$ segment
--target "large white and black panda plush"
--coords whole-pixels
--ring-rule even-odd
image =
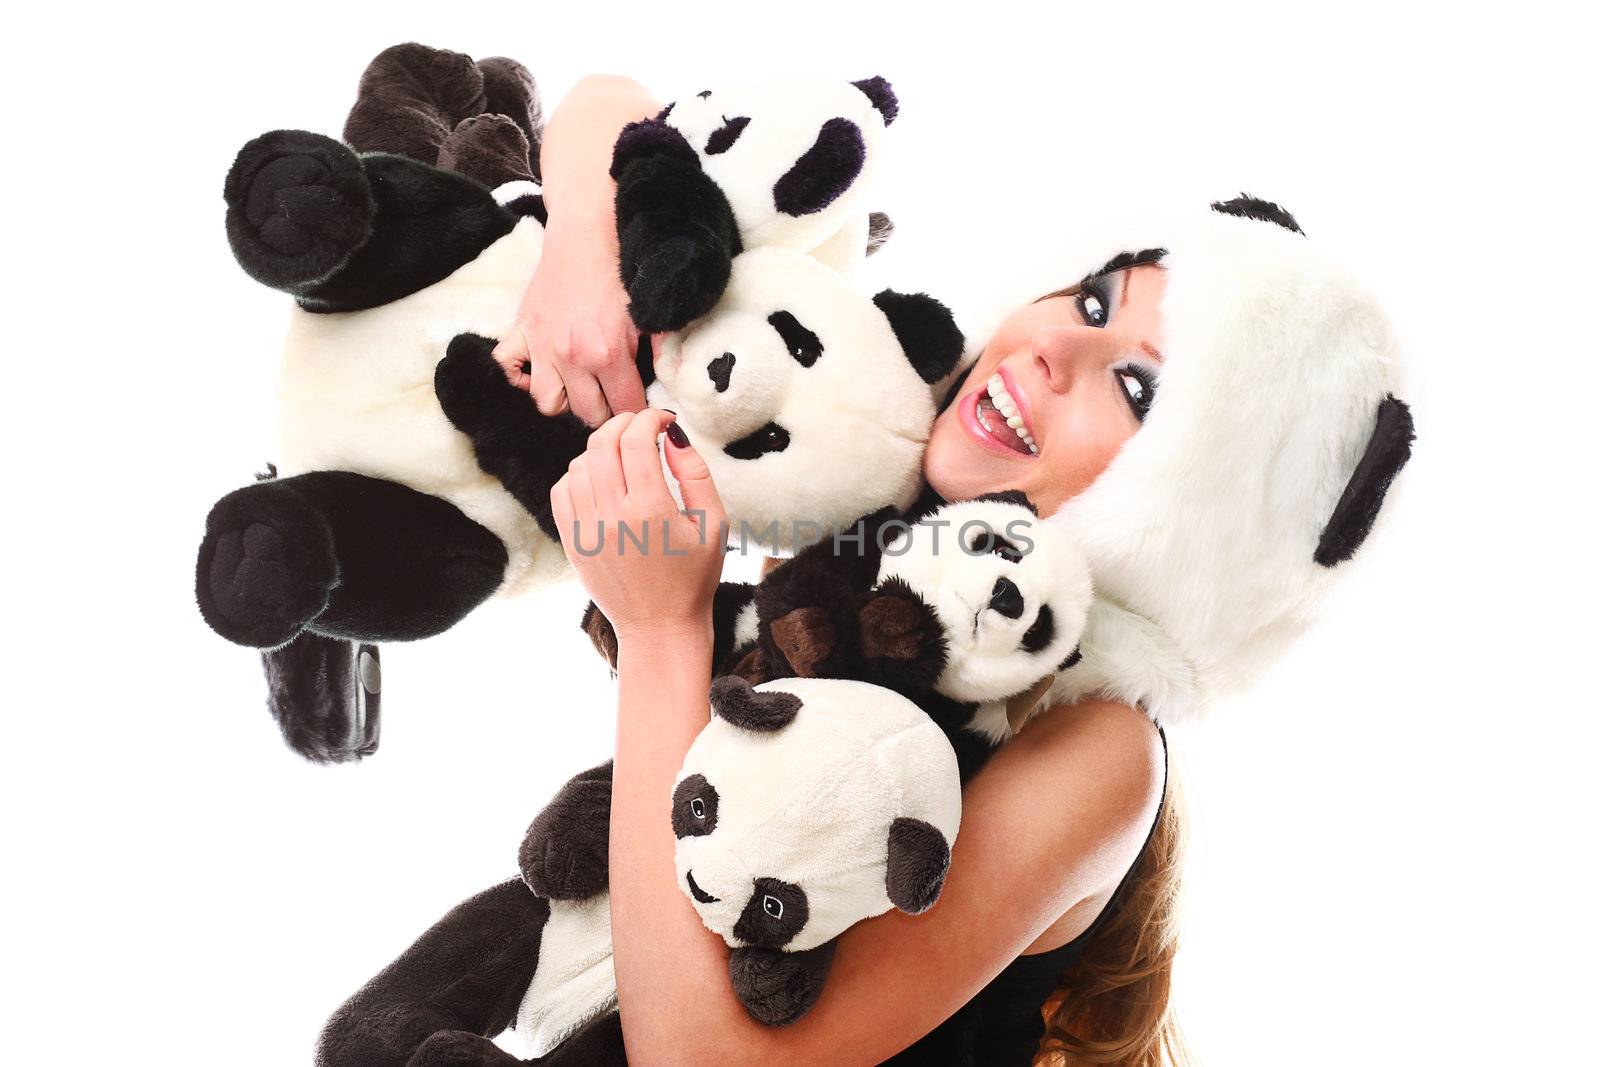
[[[280,374],[280,450],[276,477],[230,493],[212,508],[197,562],[196,591],[202,615],[222,637],[264,650],[274,712],[293,748],[316,760],[356,759],[376,747],[376,648],[367,643],[422,638],[445,630],[489,596],[516,592],[565,568],[548,505],[548,489],[583,446],[588,430],[571,415],[543,418],[494,371],[491,340],[508,330],[541,248],[543,211],[529,158],[539,129],[531,79],[513,64],[406,45],[382,53],[367,71],[346,134],[354,147],[304,131],[270,132],[241,149],[226,183],[229,243],[248,274],[296,297]],[[780,287],[760,284],[756,257],[724,314],[678,323],[686,351],[700,329],[717,329],[718,341],[754,356],[781,335],[770,320],[783,311],[826,355],[822,375],[848,364],[867,381],[882,373],[894,388],[923,382],[904,398],[912,411],[932,410],[927,385],[955,363],[962,341],[947,311],[929,297],[881,293],[875,304],[823,269],[775,265],[804,314],[775,305],[761,318],[752,306]],[[669,250],[719,227],[733,238],[718,254],[742,247],[730,202],[675,131],[665,138],[636,132],[618,141],[618,220],[636,309],[664,291],[659,272],[683,273]],[[807,436],[789,449],[766,449],[720,474],[724,496],[758,530],[797,513],[791,507],[769,516],[766,480],[780,461],[809,476],[810,502],[826,502],[833,457],[801,458],[823,440],[795,413]],[[838,185],[838,173],[861,174],[861,161],[796,160],[786,173]],[[859,444],[915,468],[895,427],[865,434]],[[864,486],[841,479],[841,499],[823,523],[856,514]],[[889,478],[876,503],[897,502],[905,487]],[[789,384],[798,408],[821,398]],[[688,420],[689,432],[714,440],[714,427]],[[862,90],[846,86],[871,116],[878,113]],[[432,164],[461,165],[473,178]],[[701,288],[715,306],[724,293]],[[782,113],[759,117],[781,126]]]
[[[791,1022],[813,1006],[827,976],[832,940],[850,924],[894,907],[916,913],[931,905],[940,888],[959,816],[959,788],[1000,740],[1008,708],[1031,708],[1044,680],[1072,656],[1089,596],[1088,578],[1060,534],[1040,524],[1024,500],[1011,496],[946,507],[913,524],[886,513],[842,534],[841,546],[818,544],[785,562],[755,588],[727,583],[718,592],[714,719],[690,749],[670,801],[680,887],[703,918],[732,948],[729,977],[751,1016],[773,1025]],[[461,904],[355,995],[330,1020],[319,1047],[320,1064],[507,1064],[519,1062],[486,1039],[514,1025],[541,1063],[622,1063],[620,1028],[605,1015],[614,1005],[608,895],[611,764],[574,776],[532,823],[518,854],[522,877]],[[587,625],[606,652],[604,618],[591,611]],[[890,557],[906,561],[900,573],[888,573]]]

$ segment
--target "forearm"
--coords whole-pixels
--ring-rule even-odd
[[[672,788],[686,750],[709,719],[711,633],[709,624],[703,632],[655,640],[622,640],[618,662],[619,704],[611,829],[611,907],[618,1000],[631,1059],[652,1064],[709,1062],[708,1056],[735,1063],[749,1041],[729,1040],[736,1034],[753,1039],[755,1027],[733,998],[727,968],[727,949],[720,939],[705,929],[677,885],[673,863],[674,841],[669,817]]]
[[[584,78],[566,95],[548,121],[543,134],[540,153],[544,197],[552,222],[560,227],[564,220],[593,224],[603,221],[611,226],[611,243],[615,244],[613,208],[615,186],[609,175],[612,149],[625,124],[651,117],[660,110],[660,105],[639,83],[618,76],[595,75]]]

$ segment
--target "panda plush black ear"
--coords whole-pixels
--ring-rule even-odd
[[[737,676],[726,676],[713,681],[710,692],[712,712],[736,727],[756,732],[773,732],[782,729],[792,722],[802,705],[801,700],[792,694],[778,691],[756,692],[747,680]]]
[[[1393,480],[1409,459],[1415,435],[1413,419],[1407,405],[1390,394],[1378,405],[1374,429],[1364,452],[1321,534],[1313,558],[1321,566],[1332,567],[1353,557],[1370,532]]]
[[[949,309],[933,297],[920,293],[904,294],[886,288],[872,299],[888,320],[908,359],[921,378],[930,384],[936,383],[956,368],[965,345],[965,339]]]
[[[894,907],[910,914],[920,914],[932,906],[939,896],[950,863],[950,847],[943,834],[929,823],[913,818],[902,817],[894,820],[889,831],[886,885],[887,894]]]
[[[891,125],[897,116],[899,107],[897,97],[888,81],[879,75],[852,82],[852,84],[863,92],[882,115],[885,126]]]
[[[1242,193],[1238,197],[1224,201],[1213,202],[1209,207],[1219,213],[1278,225],[1292,232],[1304,235],[1304,231],[1291,213],[1276,203]]]

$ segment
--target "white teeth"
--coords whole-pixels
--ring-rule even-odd
[[[1018,406],[1005,387],[1004,380],[999,374],[994,374],[987,384],[987,391],[995,407],[1005,419],[1008,426],[1014,430],[1027,446],[1032,454],[1039,455],[1039,450],[1034,440],[1026,428]]]

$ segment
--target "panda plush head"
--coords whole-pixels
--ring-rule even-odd
[[[839,274],[804,254],[765,247],[735,256],[728,286],[712,311],[683,330],[657,338],[651,402],[676,411],[679,423],[708,464],[737,536],[741,523],[765,547],[787,549],[884,506],[907,507],[919,491],[922,454],[935,412],[932,386],[958,362],[964,340],[949,311],[930,296],[885,291],[870,299],[854,290]]]
[[[905,529],[885,545],[879,573],[879,589],[907,588],[934,611],[944,631],[946,660],[934,688],[953,699],[969,702],[1001,701],[1018,695],[1071,663],[1093,594],[1087,564],[1062,530],[1040,521],[1031,504],[1019,493],[1007,493],[946,505]]]
[[[940,892],[960,818],[961,801],[955,755],[943,733],[919,706],[892,691],[863,682],[798,677],[751,686],[740,677],[718,678],[711,691],[712,719],[689,748],[673,793],[671,811],[678,882],[706,926],[736,950],[735,989],[754,1014],[770,1001],[740,983],[739,952],[802,954],[821,949],[854,923],[896,907],[914,914],[931,907]],[[811,997],[763,1021],[789,1021],[815,1000]]]
[[[865,199],[877,167],[882,136],[898,112],[898,101],[886,80],[876,77],[852,83],[813,80],[763,82],[703,91],[670,104],[657,120],[679,132],[695,150],[706,173],[724,190],[733,208],[744,247],[779,247],[812,254],[846,229],[857,257],[865,253],[867,216]]]

